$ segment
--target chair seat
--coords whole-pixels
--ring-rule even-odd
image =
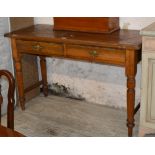
[[[18,132],[14,130],[8,128],[1,125],[0,126],[0,137],[25,137],[25,136]]]

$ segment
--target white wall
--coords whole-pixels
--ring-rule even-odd
[[[134,29],[139,30],[145,27],[150,24],[150,23],[155,22],[155,17],[120,17],[120,27],[123,28]],[[35,19],[35,23],[40,24],[53,24],[53,18],[51,17],[36,17]]]
[[[34,23],[37,24],[53,24],[53,18],[51,17],[35,17],[34,19]]]
[[[125,75],[124,68],[98,64],[68,60],[63,60],[52,58],[47,58],[48,74],[48,80],[49,84],[54,85],[52,84],[57,83],[66,87],[72,96],[79,98],[83,98],[88,101],[94,103],[107,105],[121,108],[122,107],[126,107],[126,79]],[[140,29],[150,24],[155,21],[155,17],[149,18],[121,17],[120,20],[120,27],[127,29]],[[136,97],[136,103],[138,103],[140,96],[140,79],[141,66],[139,63],[138,67],[137,80],[137,84],[136,88],[137,92]],[[50,17],[45,18],[37,17],[36,16],[35,21],[36,24],[53,24],[53,19]]]

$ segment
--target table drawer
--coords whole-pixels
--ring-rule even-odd
[[[104,63],[111,64],[121,65],[121,66],[125,64],[125,50],[122,50],[110,48],[97,47],[89,46],[73,45],[68,45],[67,48],[66,53],[66,57],[77,59],[80,59],[92,61]]]
[[[63,51],[63,45],[59,43],[54,43],[42,42],[28,41],[18,40],[17,43],[17,47],[20,52],[25,53],[38,54],[52,56],[63,56],[64,52],[63,53],[64,49]]]

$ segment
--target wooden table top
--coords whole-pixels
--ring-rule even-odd
[[[34,25],[27,28],[24,28],[4,35],[7,37],[13,38],[26,40],[30,40],[50,42],[68,43],[84,45],[101,46],[115,48],[125,49],[129,49],[140,50],[141,48],[142,40],[138,30],[118,30],[114,32],[109,34],[91,33],[82,32],[64,31],[54,31],[52,25],[41,24],[35,25]]]
[[[20,133],[16,131],[14,131],[1,125],[0,126],[0,137],[23,137],[25,136]]]

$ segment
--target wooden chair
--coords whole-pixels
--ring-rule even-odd
[[[5,70],[0,70],[0,79],[3,76],[7,78],[9,84],[8,91],[8,97],[7,95],[8,99],[7,112],[7,128],[2,126],[1,123],[1,107],[3,100],[3,98],[1,92],[1,84],[0,87],[0,136],[17,136],[15,137],[23,136],[23,135],[15,131],[14,130],[14,104],[15,102],[14,97],[15,85],[15,81],[13,76],[9,71]]]
[[[3,76],[5,76],[7,79],[9,83],[8,92],[8,98],[7,113],[7,127],[13,130],[14,128],[14,101],[15,103],[14,99],[15,83],[14,77],[13,76],[9,71],[5,70],[0,70],[0,79]],[[3,98],[1,92],[1,84],[0,86],[0,117],[1,115],[1,107],[3,100]],[[1,124],[1,120],[0,118],[0,122]]]

